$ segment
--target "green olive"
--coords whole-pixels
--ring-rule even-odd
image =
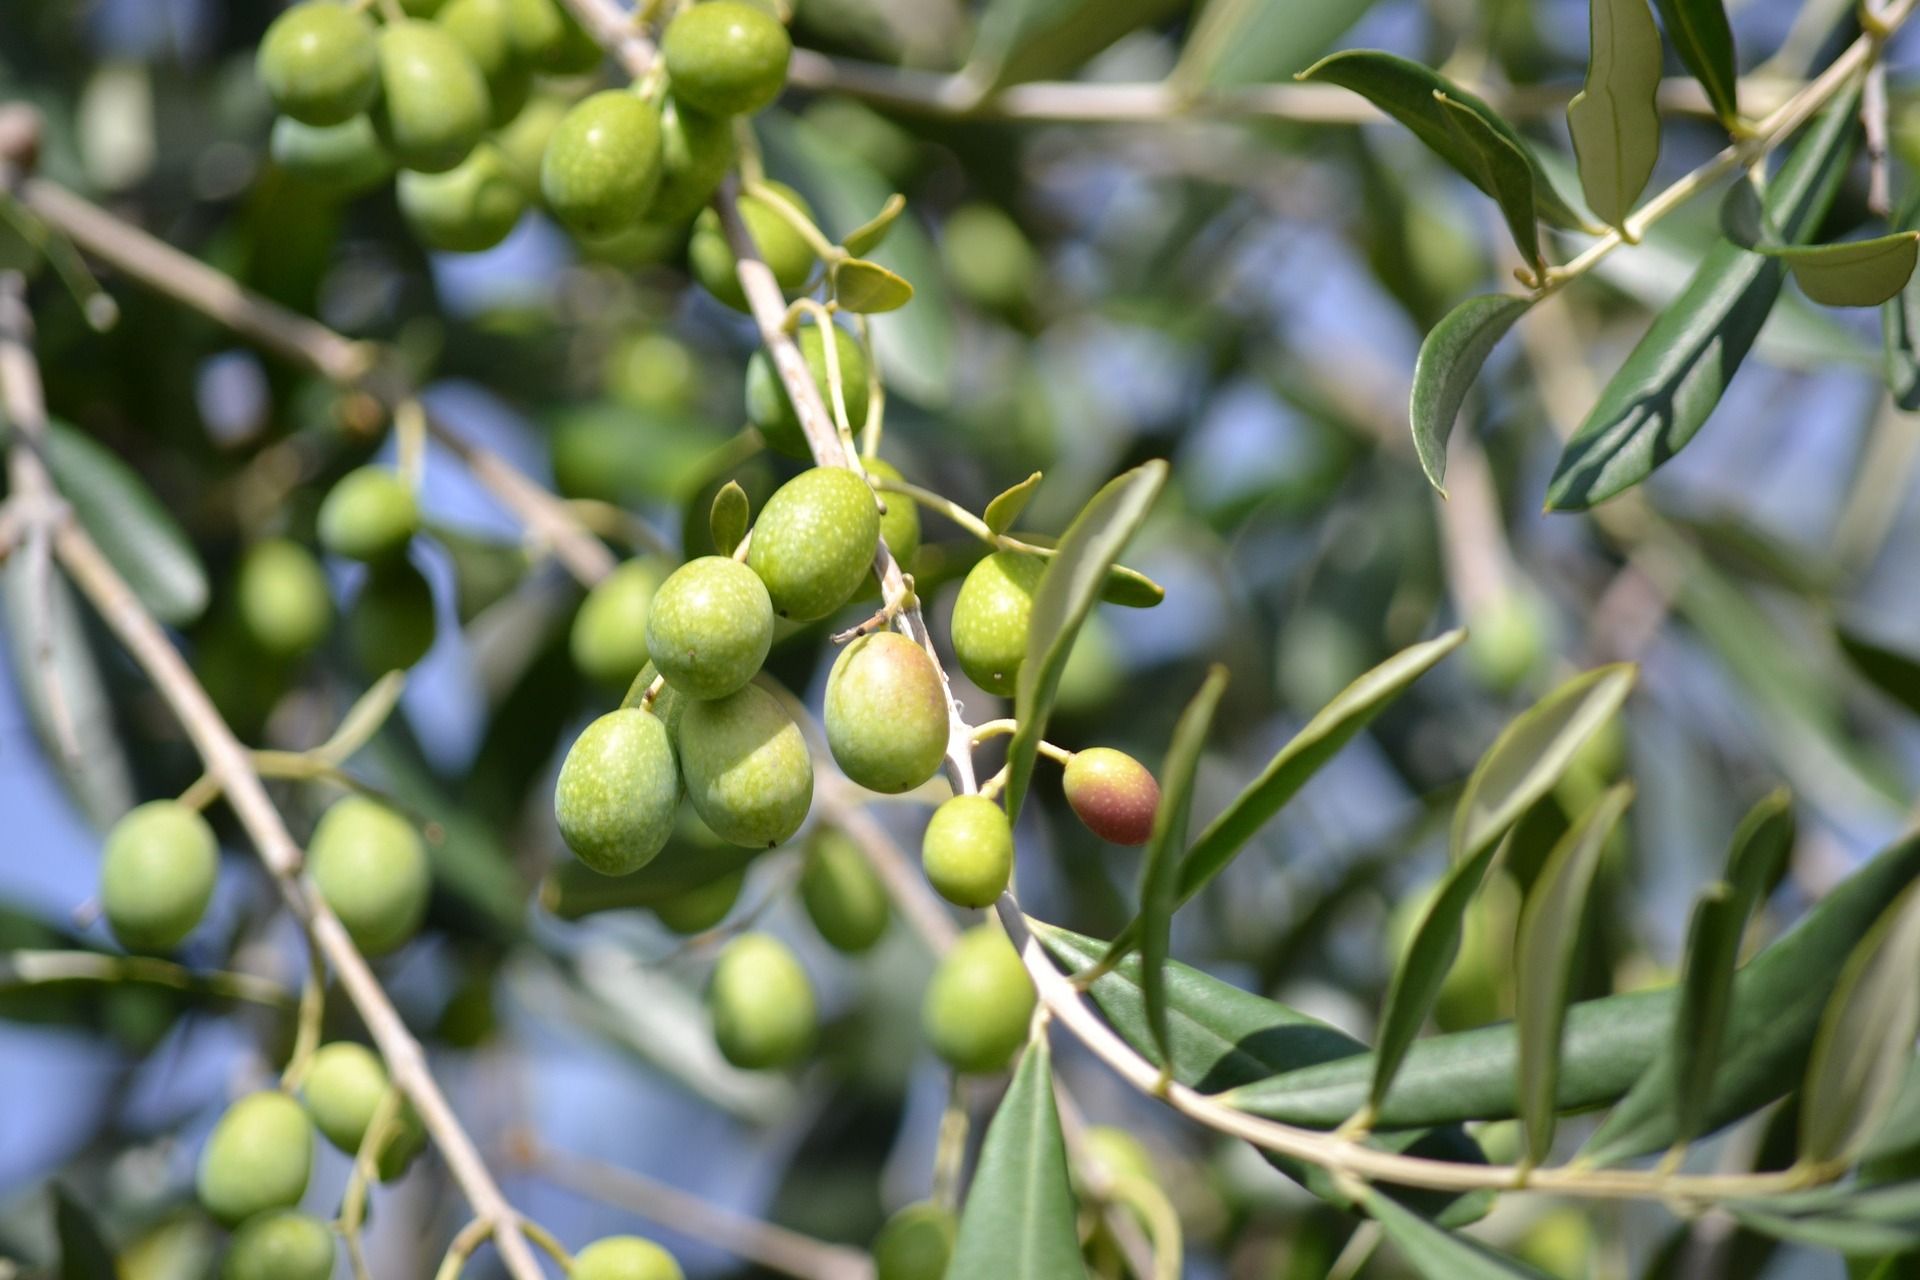
[[[815,467],[786,483],[770,497],[754,523],[746,565],[764,581],[775,614],[801,623],[827,617],[847,602],[870,572],[881,534],[878,502],[872,488],[856,473],[843,467]]]
[[[748,418],[773,450],[802,460],[813,457],[797,413],[781,379],[764,351],[756,351],[748,360],[745,391]],[[857,433],[865,424],[869,409],[869,376],[862,346],[841,326],[833,325],[832,330],[850,428]],[[825,354],[825,340],[821,326],[809,325],[800,330],[796,340],[830,416],[834,413]]]
[[[299,1085],[306,1109],[315,1127],[337,1150],[356,1156],[392,1082],[379,1056],[362,1044],[338,1040],[317,1049]],[[425,1145],[424,1125],[411,1103],[403,1101],[396,1116],[395,1128],[378,1156],[378,1173],[384,1181],[397,1177]]]
[[[371,563],[393,559],[403,553],[421,521],[413,490],[392,469],[368,465],[348,473],[331,488],[323,501],[318,516],[318,531],[322,546],[331,553]]]
[[[824,698],[824,722],[831,754],[846,776],[858,785],[887,795],[908,791],[930,780],[939,770],[947,752],[950,725],[949,704],[939,673],[926,651],[906,636],[887,630],[856,638],[842,650],[829,675]]]
[[[512,46],[517,56],[528,64],[544,67],[558,56],[567,34],[560,7],[552,0],[502,0],[506,26]]]
[[[652,660],[670,685],[693,699],[721,698],[745,686],[764,662],[772,641],[773,609],[766,586],[754,571],[726,557],[708,556],[687,563],[670,575],[654,596],[647,621],[647,649]]]
[[[257,73],[278,110],[301,123],[316,126],[338,125],[369,109],[379,90],[375,27],[364,14],[346,5],[322,0],[310,0],[287,9],[270,25],[258,48]]]
[[[564,4],[554,4],[562,23],[562,39],[542,58],[541,67],[544,72],[558,76],[579,76],[599,70],[606,58],[606,52],[596,38],[578,21]]]
[[[350,795],[336,802],[322,817],[309,843],[306,867],[327,905],[339,918],[360,950],[371,957],[394,951],[414,936],[424,919],[431,888],[431,873],[426,850],[418,832],[404,817],[374,800]]]
[[[957,1237],[958,1223],[952,1211],[937,1203],[926,1201],[908,1205],[891,1216],[871,1244],[876,1280],[944,1280]]]
[[[349,644],[364,671],[372,675],[412,668],[433,646],[437,629],[435,602],[431,586],[419,569],[404,559],[373,566],[352,605],[347,621]]]
[[[922,1006],[922,1027],[934,1052],[959,1072],[989,1073],[1001,1070],[1026,1041],[1036,998],[1030,978],[1008,938],[996,923],[988,923],[967,931],[941,959],[928,986]]]
[[[664,105],[661,118],[661,178],[645,217],[654,223],[684,223],[706,206],[734,161],[735,149],[731,119],[705,113],[670,96]]]
[[[665,412],[688,407],[700,387],[701,373],[697,360],[684,344],[663,333],[643,331],[623,337],[608,359],[604,370],[605,390],[616,399],[643,411]]]
[[[754,195],[743,195],[738,202],[739,213],[749,236],[783,290],[792,291],[804,286],[812,274],[818,257],[805,237],[774,208]],[[715,211],[707,210],[698,217],[688,253],[690,269],[698,282],[720,302],[743,313],[750,309],[736,275],[736,261]],[[766,185],[792,204],[811,221],[812,209],[799,194],[783,184],[769,181]]]
[[[930,883],[944,898],[962,907],[983,908],[991,905],[1008,886],[1014,862],[1014,843],[1008,816],[995,801],[979,795],[957,795],[942,804],[932,815],[922,839],[923,866]]]
[[[668,25],[660,48],[675,93],[704,111],[720,115],[752,114],[771,104],[784,88],[792,46],[785,28],[763,9],[737,0],[709,0],[684,10]]]
[[[799,886],[803,905],[811,922],[824,939],[838,951],[857,955],[872,948],[884,933],[890,917],[889,902],[886,891],[868,858],[850,836],[837,828],[821,827],[812,836]]]
[[[483,141],[454,169],[433,175],[403,170],[397,182],[398,203],[416,239],[429,248],[445,251],[469,253],[490,249],[503,241],[519,222],[528,205],[528,197],[496,145]]]
[[[485,78],[461,44],[448,31],[433,22],[407,21],[386,25],[379,34],[379,61],[383,94],[373,117],[399,166],[424,172],[443,172],[459,164],[482,138],[491,118],[492,106]]]
[[[333,126],[310,126],[284,115],[275,121],[270,138],[270,151],[275,162],[289,174],[326,195],[344,200],[382,185],[395,170],[370,118],[362,113]]]
[[[492,141],[504,166],[530,202],[540,198],[540,171],[545,151],[552,136],[572,104],[559,96],[549,93],[537,93],[532,95],[515,117],[495,132]]]
[[[245,1222],[234,1235],[221,1270],[222,1280],[330,1280],[335,1260],[335,1244],[331,1228],[314,1215],[283,1209],[258,1215]]]
[[[527,102],[532,82],[532,64],[520,54],[511,37],[510,0],[449,0],[436,17],[437,23],[458,41],[487,83],[491,124],[503,125],[512,120]]]
[[[1069,805],[1084,824],[1102,839],[1124,846],[1143,846],[1150,837],[1160,801],[1160,789],[1152,774],[1134,758],[1112,748],[1092,748],[1074,753],[1064,770],[1063,785]]]
[[[289,1094],[273,1090],[251,1093],[233,1103],[216,1124],[199,1158],[196,1183],[198,1198],[209,1214],[222,1223],[233,1227],[256,1214],[296,1206],[306,1191],[313,1158],[312,1128],[302,1107]]]
[[[716,961],[707,997],[717,1043],[727,1061],[744,1069],[769,1069],[793,1064],[811,1049],[817,1029],[817,1006],[813,987],[803,967],[786,944],[765,933],[748,933],[730,942]]]
[[[130,951],[161,952],[173,949],[198,925],[212,897],[218,873],[218,844],[213,831],[201,813],[174,800],[159,800],[140,805],[121,818],[107,835],[101,871],[103,912],[116,939]]]
[[[738,869],[705,884],[654,903],[651,909],[663,925],[676,934],[688,936],[704,933],[719,925],[731,911],[737,902],[745,881],[745,869]]]
[[[619,709],[595,720],[573,743],[562,766],[555,792],[555,817],[567,845],[584,864],[605,875],[621,875],[638,869],[657,856],[671,834],[680,793],[680,779],[666,725],[652,713],[636,708]]]
[[[586,98],[570,110],[553,133],[542,163],[541,181],[544,198],[557,217],[572,230],[591,236],[607,236],[641,222],[659,182],[661,167],[661,126],[659,110],[629,90],[606,90]]]
[[[1138,1138],[1126,1130],[1110,1126],[1089,1126],[1085,1132],[1083,1145],[1088,1164],[1109,1179],[1133,1179],[1157,1185],[1158,1180],[1152,1156]]]
[[[895,560],[904,571],[911,572],[914,559],[921,544],[922,528],[918,503],[909,497],[896,493],[882,493],[887,509],[881,519],[881,534]],[[906,479],[894,465],[881,458],[864,458],[861,465],[870,477],[902,482]]]
[[[987,693],[1011,697],[1015,692],[1030,630],[1033,594],[1046,567],[1039,557],[1015,551],[998,551],[982,559],[968,574],[955,601],[950,632],[956,657],[967,677]]]
[[[266,653],[280,657],[296,657],[313,649],[325,636],[332,620],[332,601],[325,575],[315,557],[304,546],[284,538],[270,538],[249,548],[236,571],[234,600],[238,616],[249,637]]]
[[[569,1273],[569,1280],[683,1280],[683,1271],[669,1252],[653,1242],[634,1236],[614,1236],[595,1241],[576,1255]]]
[[[1527,595],[1510,591],[1476,611],[1469,621],[1469,638],[1464,651],[1472,670],[1487,687],[1502,694],[1518,688],[1550,652],[1540,611]]]
[[[958,293],[985,310],[1016,315],[1028,306],[1039,271],[1037,254],[1017,224],[999,208],[984,204],[967,204],[957,209],[948,217],[941,243],[942,258],[948,276]]]
[[[570,651],[575,665],[583,674],[602,684],[625,689],[648,661],[646,630],[650,605],[664,578],[658,563],[638,558],[624,563],[592,588],[576,616],[570,634]]]
[[[813,784],[811,759],[803,734],[779,702],[762,688],[749,684],[722,699],[690,702],[680,720],[678,743],[688,796],[696,812],[721,839],[743,847],[770,847],[789,839],[803,823],[811,803]]]

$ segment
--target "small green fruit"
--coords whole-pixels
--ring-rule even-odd
[[[653,1242],[633,1236],[616,1236],[604,1238],[589,1245],[575,1256],[568,1280],[683,1280],[682,1270],[670,1253]]]
[[[530,65],[544,66],[558,57],[567,34],[566,24],[553,0],[502,0],[507,31],[516,56]]]
[[[302,1107],[288,1094],[270,1090],[250,1094],[234,1102],[216,1124],[199,1158],[196,1186],[201,1204],[212,1217],[230,1227],[256,1214],[296,1206],[306,1191],[313,1157],[312,1129]]]
[[[827,617],[848,601],[871,570],[880,535],[880,515],[874,490],[857,474],[843,467],[814,467],[784,484],[769,498],[754,524],[746,565],[764,582],[775,614],[801,623]]]
[[[882,494],[887,509],[881,518],[881,534],[896,562],[906,571],[910,572],[922,539],[922,526],[918,503],[903,494]],[[864,458],[861,465],[870,477],[902,482],[906,479],[894,465],[880,458]]]
[[[1016,315],[1027,307],[1040,269],[1036,253],[1017,224],[996,206],[972,203],[955,210],[946,223],[941,244],[942,258],[949,278],[961,295],[987,311]]]
[[[528,198],[495,144],[482,141],[456,168],[435,175],[403,170],[397,182],[398,203],[415,237],[428,248],[451,252],[474,253],[494,247],[504,240],[519,222],[528,205]]]
[[[660,178],[661,132],[659,110],[628,90],[606,90],[584,99],[569,111],[552,135],[543,160],[541,182],[546,203],[571,230],[590,236],[606,236],[629,228],[642,221]]]
[[[421,522],[413,491],[392,469],[368,465],[348,473],[334,485],[323,500],[318,517],[318,531],[322,546],[331,553],[370,563],[392,560],[403,552]]]
[[[756,572],[728,558],[709,555],[687,563],[670,575],[654,596],[647,621],[647,649],[652,660],[671,686],[696,699],[720,698],[742,688],[758,672],[771,646],[774,613],[767,589]]]
[[[373,117],[399,166],[424,172],[443,172],[459,164],[482,138],[491,118],[492,105],[484,76],[459,42],[447,30],[432,22],[408,21],[386,25],[379,34],[379,64],[383,94]]]
[[[947,900],[962,907],[983,908],[992,904],[1009,885],[1014,859],[1014,843],[1008,817],[997,803],[980,795],[958,795],[943,803],[931,817],[923,837],[923,866],[930,883]]]
[[[236,573],[235,606],[242,625],[261,650],[276,657],[295,658],[311,650],[324,638],[332,620],[332,602],[324,572],[314,556],[304,546],[284,538],[270,538],[251,547],[244,556]]]
[[[844,648],[829,676],[824,699],[825,728],[832,756],[848,778],[862,787],[885,794],[898,794],[923,784],[939,772],[949,741],[949,705],[938,671],[924,649],[910,639],[895,632],[878,632],[855,639]]]
[[[811,803],[813,785],[811,757],[799,728],[776,699],[758,686],[748,685],[719,700],[691,702],[681,717],[678,742],[688,796],[696,812],[721,839],[743,847],[772,847],[790,838],[802,825]]]
[[[532,81],[532,67],[513,44],[510,29],[509,0],[450,0],[437,15],[437,21],[462,47],[486,81],[493,125],[505,124],[515,117],[527,101]]]
[[[1124,846],[1143,846],[1151,835],[1160,800],[1160,790],[1151,773],[1134,758],[1114,749],[1096,747],[1074,753],[1064,770],[1063,785],[1069,805],[1085,825],[1104,840]]]
[[[276,107],[287,116],[310,126],[338,125],[365,111],[374,101],[379,89],[375,27],[365,15],[343,4],[312,0],[288,8],[270,25],[258,49],[256,68]]]
[[[745,869],[739,869],[722,876],[706,884],[655,903],[651,909],[663,925],[676,934],[688,936],[704,933],[719,925],[731,911],[737,902],[745,880]]]
[[[1110,1126],[1091,1126],[1085,1131],[1084,1148],[1087,1161],[1109,1179],[1133,1179],[1156,1185],[1158,1180],[1152,1156],[1138,1138],[1126,1130]]]
[[[659,718],[636,707],[617,710],[595,720],[573,743],[562,766],[555,792],[555,816],[568,847],[588,866],[604,875],[621,875],[637,870],[658,855],[671,833],[680,792],[680,780],[666,726]]]
[[[373,567],[352,606],[347,622],[350,647],[364,670],[373,675],[408,669],[420,661],[433,646],[437,627],[435,604],[430,584],[416,567],[403,559]]]
[[[350,1156],[357,1155],[391,1082],[384,1064],[372,1050],[355,1042],[337,1041],[321,1046],[315,1053],[301,1082],[301,1093],[313,1125],[336,1148]],[[425,1128],[410,1102],[402,1102],[398,1125],[378,1158],[378,1172],[384,1181],[398,1176],[425,1145]]]
[[[120,818],[106,838],[101,874],[103,911],[116,939],[130,951],[161,952],[173,949],[198,925],[212,896],[218,873],[218,845],[213,831],[201,813],[174,800],[159,800],[140,805]]]
[[[891,1216],[872,1242],[872,1252],[876,1271],[875,1280],[944,1280],[957,1235],[958,1225],[952,1210],[933,1202],[927,1201],[908,1205]]]
[[[985,556],[968,574],[956,599],[950,631],[956,656],[967,677],[986,692],[1002,696],[1014,695],[1030,632],[1033,595],[1046,567],[1042,558],[1018,552],[1004,551]]]
[[[561,19],[563,32],[561,40],[542,61],[542,71],[555,76],[578,76],[599,70],[606,59],[606,52],[595,37],[578,21],[564,4],[555,4],[555,8]]]
[[[795,458],[810,459],[812,455],[798,415],[778,374],[764,351],[756,351],[748,360],[745,389],[748,419],[762,434],[770,448]],[[841,374],[843,394],[851,428],[857,433],[865,424],[869,408],[869,379],[865,356],[859,343],[839,325],[833,325],[834,343]],[[797,342],[830,415],[833,411],[822,327],[809,324],[798,333]]]
[[[370,118],[362,113],[333,126],[310,126],[286,116],[276,119],[270,137],[270,151],[275,162],[288,173],[326,195],[344,200],[382,185],[395,171]]]
[[[685,345],[664,333],[642,331],[624,337],[607,360],[604,371],[604,388],[609,395],[639,410],[665,413],[686,407],[692,401],[700,386],[700,368]]]
[[[664,580],[660,567],[652,561],[636,559],[623,564],[592,588],[576,616],[570,634],[570,651],[576,667],[588,677],[603,684],[625,689],[647,662],[646,630],[650,603]]]
[[[809,242],[779,213],[757,196],[743,195],[737,203],[746,230],[783,290],[792,291],[805,286],[818,260]],[[750,310],[736,273],[736,262],[715,211],[707,210],[698,217],[689,249],[689,266],[696,280],[718,300],[737,311]],[[772,182],[766,183],[811,221],[812,209],[799,194],[783,184]]]
[[[1505,693],[1515,690],[1541,662],[1548,650],[1539,609],[1525,594],[1510,592],[1475,613],[1469,622],[1470,635],[1465,650],[1470,666],[1481,681],[1496,692]]]
[[[540,171],[547,146],[571,104],[559,96],[540,92],[531,96],[526,104],[512,120],[494,133],[492,141],[506,169],[530,202],[540,198]]]
[[[1026,1041],[1036,998],[1030,978],[1007,937],[997,924],[988,923],[965,932],[941,959],[927,988],[922,1007],[922,1027],[934,1052],[957,1071],[980,1074],[999,1071]]]
[[[260,1214],[244,1223],[232,1238],[221,1272],[222,1280],[329,1280],[333,1272],[335,1249],[333,1234],[328,1225],[312,1215],[288,1210]]]
[[[698,108],[719,115],[752,114],[771,104],[784,88],[792,46],[785,28],[762,8],[735,0],[710,0],[682,11],[668,26],[662,40],[662,54],[675,93]]]
[[[661,118],[661,180],[645,216],[649,222],[683,224],[707,205],[734,160],[735,150],[731,119],[703,112],[670,96],[665,102]]]
[[[415,935],[424,918],[431,888],[430,864],[420,835],[404,817],[381,804],[361,796],[348,796],[335,803],[322,817],[309,843],[306,867],[327,905],[337,915],[360,950],[370,957],[391,953]]]
[[[851,837],[836,828],[822,827],[812,837],[799,885],[805,911],[818,932],[833,948],[847,954],[859,954],[872,948],[884,933],[890,916],[889,901],[885,889],[868,859]]]
[[[707,997],[716,1040],[724,1057],[735,1066],[747,1069],[769,1069],[789,1065],[804,1056],[812,1046],[817,1028],[817,1008],[813,986],[798,960],[784,942],[764,933],[748,933],[730,942],[717,959]]]

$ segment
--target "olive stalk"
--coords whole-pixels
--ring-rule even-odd
[[[295,996],[281,984],[254,974],[227,971],[199,972],[165,959],[136,955],[115,955],[91,951],[26,949],[0,953],[0,992],[16,991],[44,985],[74,982],[139,983],[288,1010],[295,1008]]]

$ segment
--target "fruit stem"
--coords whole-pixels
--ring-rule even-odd
[[[324,960],[313,938],[308,938],[309,973],[300,998],[295,1043],[280,1081],[280,1089],[290,1093],[297,1091],[321,1042],[325,1007],[325,989],[327,974]]]

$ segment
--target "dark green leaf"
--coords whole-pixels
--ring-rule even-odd
[[[914,297],[914,288],[906,279],[873,262],[858,257],[839,262],[833,269],[834,298],[842,310],[867,314],[895,311],[906,305]]]
[[[91,1212],[60,1183],[54,1184],[55,1228],[60,1250],[59,1280],[116,1280],[119,1274],[113,1251]]]
[[[1420,348],[1414,371],[1410,413],[1415,450],[1428,479],[1443,495],[1447,444],[1462,403],[1494,346],[1532,305],[1531,298],[1497,294],[1472,296],[1455,307],[1427,335]]]
[[[1906,231],[1870,239],[1806,247],[1786,247],[1773,252],[1786,262],[1801,290],[1815,302],[1834,307],[1875,307],[1894,299],[1913,276],[1916,261],[1920,259],[1920,232]]]
[[[1128,33],[1158,21],[1181,7],[1181,0],[991,0],[979,18],[976,39],[962,76],[985,91],[1029,80],[1062,77]]]
[[[1491,125],[1487,118],[1445,93],[1436,91],[1434,97],[1443,109],[1444,120],[1462,150],[1479,172],[1478,184],[1495,198],[1518,251],[1537,275],[1544,269],[1535,210],[1536,169],[1524,145]]]
[[[63,423],[49,423],[45,458],[55,483],[93,539],[149,612],[168,625],[181,625],[197,619],[208,604],[209,588],[205,570],[188,536],[133,469],[86,434]]]
[[[1836,632],[1841,649],[1860,674],[1910,711],[1920,715],[1920,660],[1904,652],[1884,646],[1841,625]]]
[[[1153,608],[1164,601],[1165,589],[1158,583],[1135,570],[1122,565],[1115,565],[1109,571],[1100,589],[1100,599],[1104,602],[1130,608]]]
[[[989,502],[982,517],[990,530],[997,535],[1006,533],[1024,510],[1042,479],[1042,472],[1035,471],[1025,480],[1001,493]]]
[[[1375,1219],[1409,1265],[1427,1280],[1550,1280],[1548,1274],[1476,1241],[1447,1231],[1376,1190],[1369,1190],[1363,1201],[1367,1213]]]
[[[1720,232],[1726,239],[1743,248],[1757,250],[1766,245],[1779,243],[1779,234],[1765,211],[1763,188],[1744,175],[1730,186],[1720,205]]]
[[[1055,1102],[1049,1050],[1043,1037],[1029,1045],[985,1137],[977,1169],[967,1196],[946,1280],[1073,1280],[1084,1275],[1076,1223],[1077,1214]]]
[[[1920,885],[1910,886],[1880,918],[1851,955],[1819,1024],[1801,1100],[1801,1159],[1818,1162],[1844,1162],[1853,1158],[1885,1117],[1914,1057],[1914,1040],[1920,1032],[1920,936]]]
[[[1663,66],[1660,39],[1646,0],[1590,0],[1590,61],[1583,90],[1568,104],[1567,117],[1586,203],[1604,222],[1617,227],[1623,224],[1650,178],[1659,153],[1661,123],[1656,101]]]
[[[1721,0],[1655,0],[1668,34],[1688,71],[1701,83],[1715,112],[1726,126],[1732,127],[1738,119],[1737,77],[1732,34]]]
[[[1872,1187],[1847,1184],[1804,1192],[1728,1203],[1727,1207],[1744,1224],[1767,1234],[1849,1254],[1905,1253],[1920,1246],[1920,1183],[1911,1181]]]
[[[1883,306],[1884,363],[1886,380],[1898,406],[1908,412],[1920,407],[1920,281],[1910,280],[1907,287]],[[1896,230],[1920,229],[1920,184],[1915,184],[1892,222]]]
[[[730,558],[747,534],[750,520],[750,504],[744,489],[735,481],[729,480],[715,495],[710,510],[710,527],[717,555]]]
[[[867,222],[847,234],[842,241],[843,246],[849,253],[862,258],[885,240],[894,222],[906,208],[906,201],[903,195],[896,193],[890,195],[879,213]]]

